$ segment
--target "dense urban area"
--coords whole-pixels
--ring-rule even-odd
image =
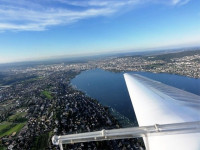
[[[200,50],[195,50],[197,51],[186,51],[177,53],[173,53],[158,55],[141,56],[137,56],[131,57],[133,56],[125,57],[120,57],[111,59],[107,59],[103,61],[100,61],[97,65],[98,68],[101,68],[105,70],[116,71],[141,71],[159,73],[167,73],[181,75],[196,78],[200,78]]]
[[[70,84],[70,80],[72,79],[82,71],[90,69],[99,68],[106,70],[118,72],[127,71],[145,71],[157,73],[168,73],[182,75],[200,79],[200,50],[196,50],[194,51],[185,51],[181,52],[155,55],[135,56],[111,57],[102,59],[92,60],[81,62],[67,62],[43,64],[31,65],[23,65],[7,67],[4,69],[0,70],[0,150],[9,149],[25,150],[52,149],[56,150],[60,148],[52,144],[51,139],[53,135],[63,135],[75,133],[88,132],[104,129],[110,129],[123,127],[118,120],[112,115],[109,108],[101,105],[98,101],[87,96],[82,92],[76,89]],[[98,142],[94,142],[66,145],[64,145],[64,149],[115,149],[113,150],[121,149],[140,150],[144,149],[144,145],[142,139],[128,139],[124,140],[117,140]]]

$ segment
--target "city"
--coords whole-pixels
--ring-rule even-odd
[[[147,56],[117,57],[119,58],[106,58],[102,60],[93,60],[82,63],[64,63],[45,65],[28,66],[24,67],[12,67],[6,71],[2,71],[1,75],[0,102],[0,150],[9,149],[59,149],[59,147],[52,145],[51,138],[54,135],[61,135],[94,131],[105,129],[114,129],[122,127],[118,120],[112,115],[109,108],[102,105],[96,100],[89,97],[84,93],[76,89],[70,84],[70,80],[72,79],[82,71],[96,68],[100,68],[111,71],[145,71],[158,73],[162,72],[187,76],[195,78],[200,78],[199,70],[200,66],[199,62],[200,58],[200,50],[195,50],[197,51],[180,52],[173,54],[168,54],[170,61],[167,60],[157,59],[157,55]],[[69,149],[132,149],[139,150],[144,149],[144,144],[141,138],[133,139],[98,142],[83,143],[71,145],[64,145],[64,148]],[[162,56],[167,59],[166,54],[162,54]],[[160,54],[158,58],[162,58]]]
[[[0,0],[0,150],[189,150],[200,150],[200,60],[200,0],[16,0]]]
[[[140,57],[142,56],[130,57],[125,57],[109,59],[104,61],[99,61],[101,62],[97,63],[97,67],[100,68],[107,70],[116,71],[146,71],[157,73],[166,73],[175,74],[192,77],[195,78],[200,78],[200,73],[199,75],[200,69],[200,54],[199,50],[195,51],[188,52],[172,53],[160,55],[150,56]]]
[[[1,148],[6,147],[9,149],[58,149],[58,147],[52,145],[51,138],[54,135],[60,135],[72,133],[77,133],[102,129],[120,128],[120,126],[117,120],[111,116],[108,109],[100,104],[95,100],[88,97],[83,93],[74,89],[70,85],[70,79],[79,73],[79,72],[75,66],[75,71],[68,70],[68,66],[66,70],[59,66],[61,65],[37,67],[38,71],[34,69],[27,70],[22,72],[24,76],[24,80],[20,81],[20,80],[10,86],[3,87],[0,92],[1,97],[0,102],[1,106],[0,117],[0,130]],[[129,147],[134,147],[137,149],[142,146],[142,140],[133,139],[131,140],[123,140],[99,143],[94,143],[71,145],[65,148],[72,149],[92,149],[99,148],[97,149],[111,148],[118,149]],[[20,72],[14,71],[16,77],[21,76]],[[60,71],[59,68],[62,68]]]

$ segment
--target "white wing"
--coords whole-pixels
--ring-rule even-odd
[[[129,93],[134,109],[137,119],[139,126],[145,126],[159,124],[165,124],[187,122],[200,121],[200,96],[178,89],[144,77],[139,75],[131,74],[124,74],[124,75],[127,86]],[[200,150],[200,133],[190,133],[188,134],[182,134],[159,136],[153,136],[144,138],[145,146],[146,144],[147,149],[154,150]]]

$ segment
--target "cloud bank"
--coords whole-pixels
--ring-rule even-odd
[[[47,29],[52,26],[65,25],[76,22],[83,19],[102,16],[108,16],[113,15],[126,9],[127,7],[132,8],[136,7],[137,5],[151,3],[161,3],[171,5],[183,5],[189,2],[189,0],[41,0],[43,1],[37,0],[16,0],[18,1],[10,0],[0,0],[0,32],[9,31],[43,31]]]

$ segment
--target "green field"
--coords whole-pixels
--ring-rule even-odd
[[[19,124],[8,122],[4,122],[4,123],[0,125],[0,138],[4,136],[6,136],[10,135],[14,132],[18,133],[24,126],[26,123],[17,123]]]
[[[42,91],[42,95],[44,95],[47,99],[51,100],[53,98],[50,92],[48,91]]]
[[[38,77],[31,78],[23,81],[21,82],[23,83],[28,82],[32,82],[43,79],[45,77],[40,76]]]
[[[8,125],[5,129],[4,127],[4,130],[1,130],[0,133],[0,138],[4,136],[6,136],[10,135],[14,132],[18,133],[24,126],[26,123],[20,123],[18,124],[13,124],[9,126]],[[6,132],[3,131],[6,130]]]
[[[16,121],[17,119],[25,117],[25,115],[28,113],[24,112],[19,112],[9,117],[8,120],[10,122]]]
[[[0,132],[3,130],[7,127],[11,125],[13,123],[8,122],[4,122],[0,124]]]
[[[0,138],[6,136],[8,136],[15,132],[17,133],[23,128],[27,121],[27,119],[25,117],[27,113],[25,112],[19,112],[15,114],[10,116],[7,121],[1,123],[0,126]]]

